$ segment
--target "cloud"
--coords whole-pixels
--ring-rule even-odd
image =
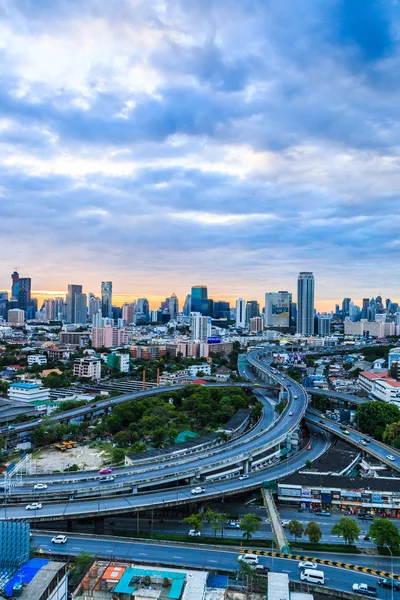
[[[400,257],[398,199],[400,184],[398,107],[400,99],[398,80],[397,4],[386,2],[303,1],[235,0],[89,0],[83,3],[76,0],[3,0],[0,4],[1,61],[0,102],[0,202],[3,265],[17,263],[23,273],[32,275],[35,289],[61,289],[73,279],[94,290],[102,279],[113,279],[115,290],[139,296],[160,296],[174,290],[183,296],[191,285],[205,280],[215,295],[262,298],[265,290],[294,289],[298,270],[315,270],[318,298],[386,293],[396,297],[396,266],[388,272],[382,268],[389,256],[394,266]],[[9,287],[7,268],[0,278],[1,287]]]

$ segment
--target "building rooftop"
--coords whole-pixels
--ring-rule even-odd
[[[41,386],[37,385],[39,384],[25,383],[13,383],[8,387],[18,389],[40,389]]]
[[[315,487],[321,487],[328,489],[366,490],[389,492],[400,492],[400,479],[369,478],[336,476],[337,475],[305,474],[296,473],[283,480],[279,485],[287,485],[304,486],[312,488]]]
[[[25,600],[38,600],[44,593],[59,573],[62,578],[66,571],[67,563],[51,561],[39,569],[29,584],[23,589],[22,593],[19,597]]]
[[[364,377],[370,380],[383,379],[389,378],[388,377],[388,373],[387,371],[383,371],[378,373],[374,373],[367,371],[362,371],[359,375]]]
[[[321,474],[339,474],[346,470],[353,462],[360,453],[360,451],[343,440],[337,439],[336,443],[331,448],[324,456],[314,462],[310,469],[304,469],[308,472],[312,471]]]

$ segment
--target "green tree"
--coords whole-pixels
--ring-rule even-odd
[[[314,544],[318,544],[322,536],[322,534],[320,526],[314,521],[310,521],[307,525],[307,526],[304,533],[309,539],[310,543]]]
[[[112,460],[113,464],[118,464],[123,462],[125,458],[125,451],[121,448],[113,448],[112,453]]]
[[[184,519],[184,522],[188,524],[191,528],[198,532],[202,529],[204,525],[203,516],[199,513],[195,513],[191,515],[190,515]]]
[[[309,459],[308,458],[305,462],[306,469],[307,468],[311,468],[312,466],[312,461]]]
[[[252,537],[252,534],[260,530],[261,524],[261,518],[256,515],[252,513],[247,513],[243,518],[240,523],[240,528],[243,533],[242,535],[248,540]]]
[[[289,533],[295,537],[295,541],[297,541],[297,538],[301,538],[304,532],[304,528],[302,524],[302,523],[297,520],[291,520],[288,524],[288,529]]]
[[[358,525],[355,520],[348,517],[341,517],[338,522],[333,525],[331,532],[333,535],[337,535],[343,538],[346,543],[350,545],[354,543],[358,538],[360,534],[360,529]]]
[[[396,422],[400,421],[400,410],[396,405],[382,402],[367,402],[360,405],[357,410],[356,421],[362,431],[378,439],[382,439],[386,426]]]
[[[94,556],[91,554],[84,551],[75,557],[74,563],[70,569],[69,576],[69,582],[72,588],[75,588],[79,582],[89,569],[94,561]]]
[[[131,444],[132,434],[129,430],[126,430],[118,432],[117,433],[113,435],[113,442],[117,444],[121,447],[125,447],[130,445]]]
[[[0,381],[0,396],[6,396],[8,391],[9,385],[9,383],[5,381]]]
[[[382,547],[387,545],[393,550],[397,550],[400,545],[400,535],[399,531],[396,526],[392,521],[383,518],[379,518],[374,520],[369,529],[368,536],[373,539],[377,546]]]

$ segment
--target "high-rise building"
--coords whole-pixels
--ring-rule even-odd
[[[200,312],[204,316],[210,316],[210,304],[208,298],[208,293],[207,286],[202,285],[192,287],[191,294],[191,312]]]
[[[15,308],[17,309],[12,309],[8,310],[7,320],[11,323],[16,323],[20,324],[25,322],[25,311],[21,309]]]
[[[57,318],[56,311],[56,303],[55,299],[46,299],[44,302],[44,307],[45,319],[49,321],[54,320]]]
[[[122,319],[125,320],[126,324],[128,325],[133,323],[134,322],[134,318],[136,307],[136,303],[124,303],[122,307]]]
[[[292,294],[286,291],[281,291],[277,292],[265,293],[265,309],[264,318],[266,327],[289,327],[290,325],[292,306]]]
[[[190,316],[191,308],[191,294],[187,294],[183,308],[183,315],[186,316]]]
[[[101,304],[102,316],[107,318],[112,318],[113,314],[112,313],[112,281],[106,281],[101,283]]]
[[[246,326],[246,303],[244,299],[243,298],[239,298],[236,302],[236,327],[241,328],[245,328]]]
[[[255,317],[258,317],[260,313],[259,303],[254,300],[250,300],[252,301],[247,301],[246,306],[246,312],[245,317],[246,321],[246,325],[249,326],[250,322],[250,318],[251,319]]]
[[[325,336],[329,336],[331,332],[331,325],[332,319],[330,315],[319,315],[317,319],[318,325],[318,332],[317,330],[318,335]]]
[[[7,312],[9,307],[8,296],[8,292],[6,291],[0,291],[0,319],[3,319],[5,322],[7,319]]]
[[[80,324],[86,324],[87,318],[87,295],[82,293],[75,296],[75,323]]]
[[[314,276],[312,272],[300,272],[298,277],[297,298],[297,323],[296,332],[303,335],[312,335],[314,332]]]
[[[171,297],[165,299],[165,301],[161,303],[161,305],[160,309],[163,311],[168,313],[170,317],[170,320],[176,320],[179,310],[179,302],[177,297],[175,293],[173,293]]]
[[[11,277],[12,281],[11,290],[11,299],[17,301],[18,299],[19,285],[19,275],[17,271],[16,270],[12,273]]]
[[[342,302],[342,313],[343,319],[348,316],[349,316],[349,313],[351,298],[344,298]]]
[[[368,317],[369,299],[370,298],[363,298],[362,304],[361,315],[361,319],[367,319]]]
[[[76,316],[76,295],[82,295],[82,285],[78,285],[70,284],[68,287],[68,291],[66,301],[66,319],[67,323],[77,323]]]
[[[252,333],[257,334],[262,332],[264,328],[264,319],[261,317],[257,316],[250,319],[250,333]]]
[[[93,315],[99,311],[101,311],[101,300],[91,292],[89,292],[88,305],[88,311],[89,321],[92,321],[93,317]]]
[[[190,316],[191,322],[191,327],[192,339],[196,341],[204,341],[211,337],[211,317],[204,316],[197,312],[192,312]]]
[[[144,318],[139,318],[139,320],[145,321],[149,321],[149,302],[147,298],[139,298],[137,301],[136,310],[136,314],[140,313],[138,314],[144,315]]]
[[[18,287],[18,307],[22,310],[27,311],[31,303],[31,278],[19,278]]]
[[[215,319],[230,319],[230,306],[229,302],[225,301],[215,301],[213,307],[213,315]]]

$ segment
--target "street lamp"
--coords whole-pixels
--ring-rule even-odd
[[[389,550],[391,557],[391,572],[392,578],[390,579],[391,583],[391,599],[393,600],[394,596],[394,589],[393,570],[393,554],[388,544],[383,545]]]

